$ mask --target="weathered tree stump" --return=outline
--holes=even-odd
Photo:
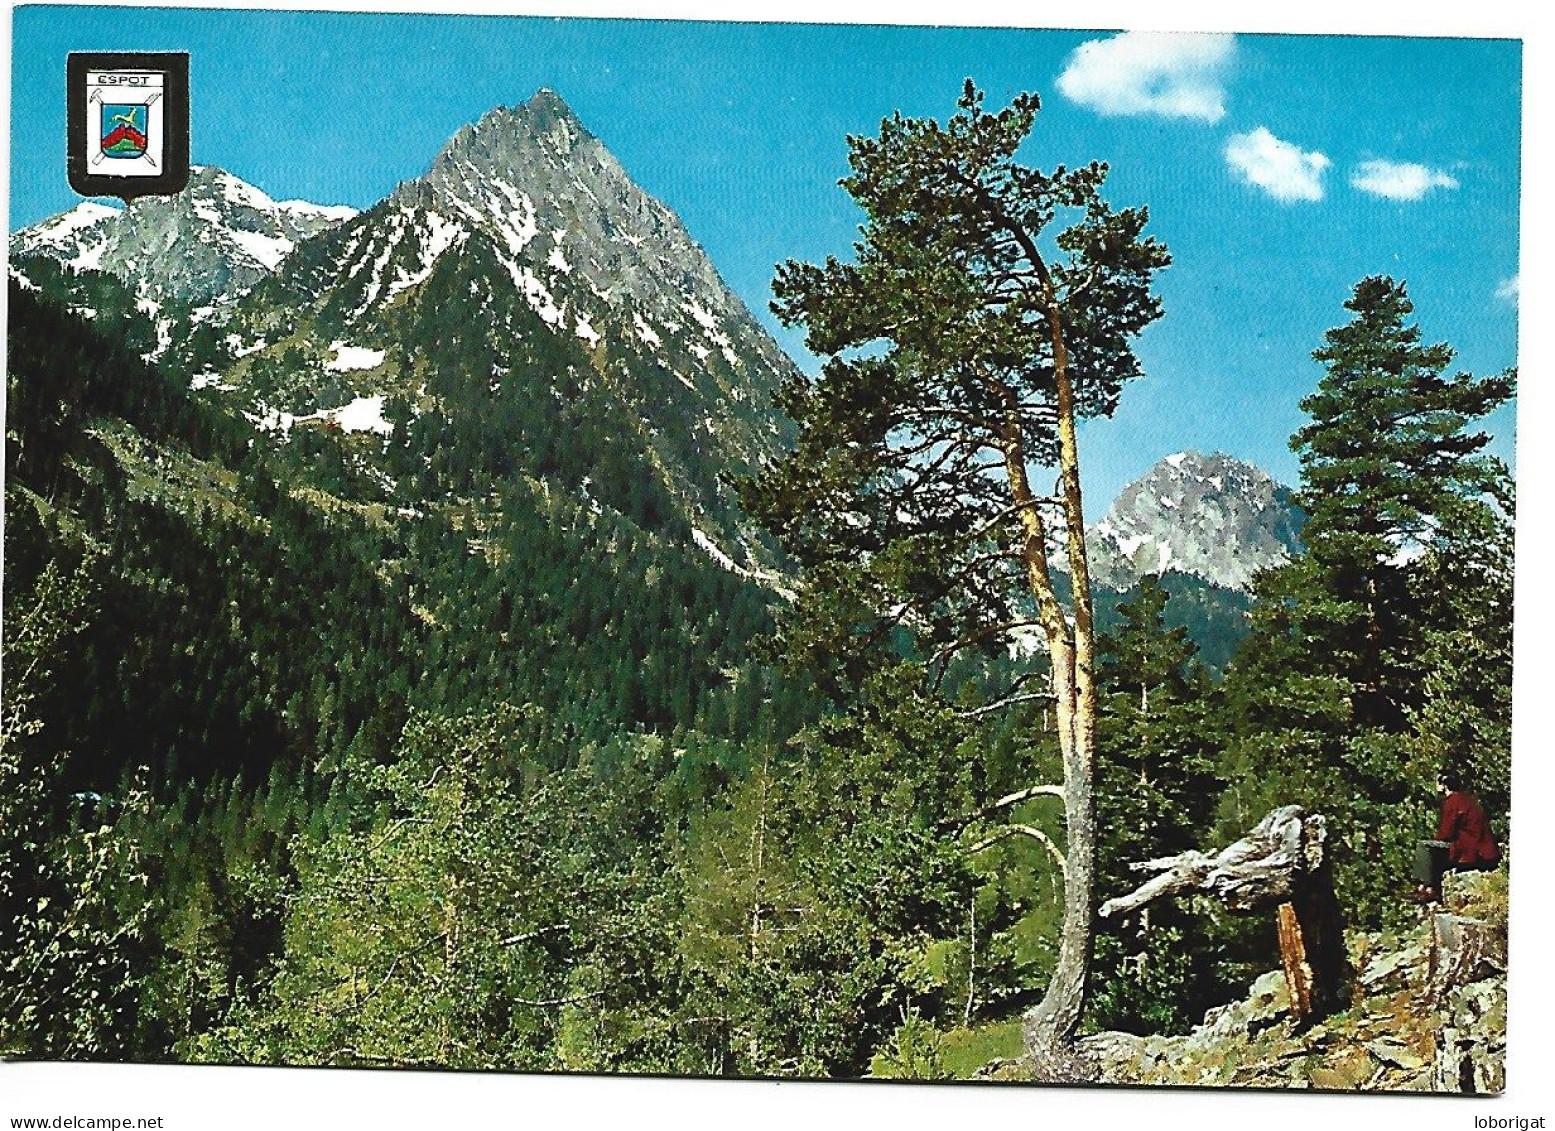
[[[1192,849],[1176,856],[1131,864],[1131,870],[1158,873],[1131,893],[1103,904],[1099,913],[1105,918],[1135,910],[1158,898],[1185,892],[1207,892],[1232,910],[1248,912],[1276,907],[1282,963],[1289,991],[1290,1010],[1298,1025],[1316,1021],[1343,1007],[1349,970],[1345,951],[1343,922],[1326,853],[1326,823],[1320,814],[1308,814],[1296,805],[1270,811],[1248,834],[1212,857]]]
[[[1467,985],[1506,971],[1507,939],[1504,929],[1497,929],[1484,920],[1439,912],[1433,918],[1428,970],[1429,996],[1438,1002],[1454,987]]]

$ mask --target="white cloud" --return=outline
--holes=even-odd
[[[1520,275],[1514,275],[1501,282],[1496,291],[1496,298],[1515,303],[1520,299]]]
[[[1249,183],[1262,189],[1277,200],[1285,203],[1322,200],[1324,195],[1323,173],[1332,164],[1327,156],[1317,151],[1304,151],[1294,144],[1278,138],[1262,126],[1247,133],[1233,135],[1227,144],[1225,154],[1228,164]]]
[[[1068,99],[1107,115],[1151,114],[1216,122],[1225,115],[1223,76],[1235,52],[1235,38],[1228,34],[1126,32],[1111,38],[1088,41],[1072,52],[1056,86]]]
[[[1459,182],[1447,173],[1418,163],[1371,160],[1359,164],[1352,174],[1350,183],[1361,191],[1398,201],[1418,201],[1434,188],[1453,189],[1459,188]]]

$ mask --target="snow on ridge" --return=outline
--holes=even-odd
[[[268,269],[273,271],[295,247],[293,240],[280,236],[268,236],[262,233],[254,232],[224,226],[223,231],[242,251]]]
[[[223,199],[231,204],[242,205],[261,211],[274,211],[277,203],[259,188],[224,170],[219,170],[216,179]]]
[[[1126,536],[1114,534],[1114,539],[1122,555],[1131,560],[1138,549],[1151,539],[1148,534],[1135,534]]]
[[[353,218],[359,214],[359,210],[349,205],[324,205],[300,199],[275,202],[277,208],[293,215],[322,218],[337,222],[343,222]]]
[[[100,270],[101,264],[108,247],[108,240],[104,238],[94,245],[82,248],[66,265],[74,270]]]
[[[396,277],[388,286],[387,297],[391,298],[397,294],[420,284],[428,278],[441,255],[468,235],[457,221],[446,218],[434,210],[428,210],[425,215],[426,224],[419,250],[419,263],[416,270],[407,275],[402,267],[396,270]]]
[[[686,304],[684,308],[693,318],[697,322],[707,331],[716,331],[719,325],[718,320],[697,302],[693,301]]]
[[[426,256],[423,262],[428,263],[437,258],[447,250],[465,234],[464,229],[455,221],[444,217],[438,212],[429,210],[426,215],[427,223],[427,239],[422,246]]]
[[[692,527],[692,537],[695,544],[717,563],[725,569],[733,572],[739,570],[737,563],[718,547],[712,538],[699,529]]]
[[[689,301],[684,308],[702,328],[706,338],[718,347],[732,367],[738,360],[732,350],[732,343],[728,336],[721,330],[719,320],[696,301]]]
[[[401,217],[396,217],[381,254],[371,265],[369,283],[362,304],[348,317],[353,321],[370,308],[384,288],[382,275],[385,267],[404,236],[403,222]],[[356,275],[354,269],[350,275]]]
[[[537,210],[529,197],[504,179],[498,178],[488,183],[506,198],[508,209],[504,215],[495,207],[491,210],[502,222],[498,224],[497,230],[514,255],[518,255],[539,234]]]
[[[777,580],[775,575],[762,571],[749,569],[739,564],[720,548],[714,540],[702,530],[693,526],[692,531],[693,543],[722,568],[738,576],[770,585]]]
[[[66,211],[23,230],[38,244],[60,248],[68,238],[109,218],[118,216],[122,210],[87,200]]]
[[[249,208],[276,217],[284,215],[294,218],[321,218],[339,222],[358,216],[358,210],[348,205],[325,205],[302,199],[276,201],[263,190],[229,171],[213,166],[197,166],[191,166],[191,172],[211,174],[212,187],[226,203]]]
[[[515,261],[503,258],[501,261],[508,271],[515,285],[540,317],[554,327],[561,327],[565,320],[565,314],[550,292],[528,266],[520,267]]]

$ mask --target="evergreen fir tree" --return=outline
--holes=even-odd
[[[1308,515],[1305,555],[1259,579],[1250,636],[1239,652],[1227,685],[1242,729],[1225,768],[1231,787],[1222,806],[1222,834],[1236,835],[1275,804],[1301,803],[1330,817],[1341,898],[1363,923],[1399,912],[1398,890],[1415,839],[1429,832],[1429,791],[1436,770],[1424,766],[1411,722],[1423,708],[1430,663],[1438,663],[1452,611],[1421,606],[1419,583],[1466,529],[1489,521],[1496,508],[1507,508],[1505,467],[1483,452],[1489,437],[1470,425],[1514,395],[1514,376],[1446,375],[1453,356],[1448,345],[1422,345],[1405,287],[1383,276],[1359,282],[1346,306],[1354,319],[1329,333],[1314,357],[1328,367],[1315,393],[1301,403],[1311,419],[1290,441],[1301,460],[1302,488],[1295,497]]]

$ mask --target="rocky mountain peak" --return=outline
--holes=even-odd
[[[217,166],[192,166],[188,186],[177,195],[140,197],[127,208],[113,208],[90,201],[15,233],[12,240],[12,256],[44,255],[76,270],[96,269],[117,277],[148,302],[194,306],[229,302],[272,273],[299,243],[355,215],[355,209],[296,201],[276,201],[258,188]]]
[[[554,92],[543,87],[524,103],[510,107],[496,107],[455,133],[434,161],[431,173],[447,175],[462,164],[472,164],[498,174],[532,173],[537,166],[568,162],[576,153],[604,152],[604,147],[590,134],[565,102]]]
[[[1290,491],[1258,467],[1224,454],[1187,451],[1167,456],[1122,491],[1105,516],[1091,531],[1094,575],[1102,586],[1125,590],[1146,574],[1176,572],[1196,576],[1225,588],[1245,591],[1258,571],[1281,564],[1299,549],[1302,516],[1290,501]]]
[[[559,275],[597,300],[639,313],[657,338],[687,323],[718,324],[720,335],[730,335],[733,322],[754,330],[749,315],[672,211],[640,188],[601,141],[589,132],[557,93],[543,88],[521,105],[494,109],[453,136],[420,180],[401,187],[395,196],[404,204],[420,203],[447,221],[491,235],[518,280],[526,267],[553,292]]]

